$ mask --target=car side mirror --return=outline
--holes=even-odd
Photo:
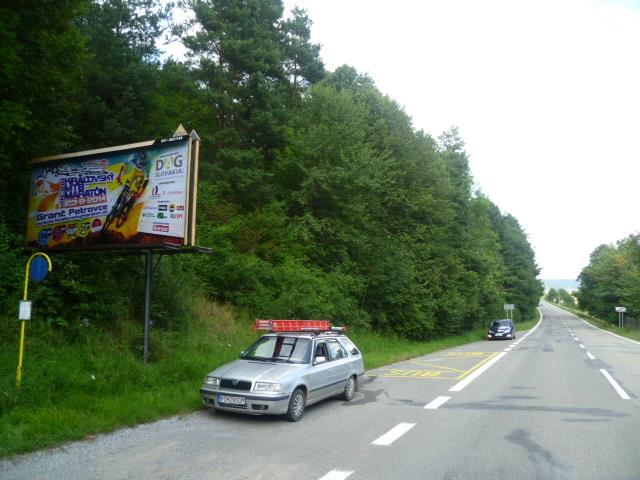
[[[315,356],[315,360],[314,364],[318,364],[323,363],[327,361],[326,357],[322,356],[317,356],[316,358]]]
[[[243,359],[243,357],[245,353],[245,351],[241,351],[239,355],[241,359],[242,357]]]

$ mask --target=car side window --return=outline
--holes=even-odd
[[[360,353],[354,343],[350,341],[350,339],[349,339],[345,337],[338,339],[343,346],[353,355],[359,355]]]
[[[316,357],[325,357],[328,361],[329,359],[327,352],[325,342],[317,342],[315,348],[314,361]]]
[[[342,345],[335,340],[328,340],[327,343],[331,359],[332,360],[336,360],[348,357],[346,350],[342,346]]]

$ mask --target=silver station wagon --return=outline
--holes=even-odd
[[[288,420],[294,422],[301,419],[307,406],[327,398],[340,395],[345,401],[350,401],[357,391],[359,378],[365,373],[362,353],[344,333],[344,329],[333,327],[326,321],[292,320],[257,320],[254,329],[270,331],[240,355],[239,359],[218,368],[208,374],[200,390],[205,407],[256,415],[264,414],[285,415]]]

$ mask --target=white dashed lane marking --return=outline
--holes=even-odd
[[[332,470],[318,480],[343,480],[347,478],[355,472],[351,471],[344,471]]]
[[[609,372],[604,369],[600,369],[601,372],[611,385],[621,398],[627,400],[631,398],[629,396],[616,381],[609,373]]]
[[[417,424],[413,423],[401,423],[371,443],[374,445],[387,446],[391,444],[414,427]]]
[[[425,409],[436,410],[450,399],[452,397],[446,396],[439,396],[431,402],[424,407]]]

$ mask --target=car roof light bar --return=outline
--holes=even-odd
[[[342,331],[346,331],[346,327],[333,327],[330,322],[326,320],[281,320],[257,319],[251,329],[255,331],[286,332],[305,332]]]

